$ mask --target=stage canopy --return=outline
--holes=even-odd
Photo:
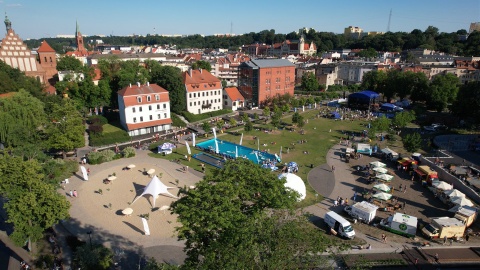
[[[169,195],[170,197],[177,198],[177,197],[172,194],[168,191],[168,189],[172,189],[176,187],[168,187],[161,182],[159,178],[155,175],[147,185],[144,189],[143,193],[139,196],[135,198],[132,204],[139,198],[145,195],[151,195],[153,198],[153,207],[155,207],[155,202],[158,195],[163,194]]]

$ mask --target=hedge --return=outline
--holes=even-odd
[[[193,114],[189,112],[186,111],[182,112],[182,114],[190,123],[194,122],[198,122],[209,118],[226,114],[231,113],[232,113],[232,110],[224,109],[222,110],[220,110],[212,112],[200,114]]]
[[[119,131],[107,133],[108,134],[98,134],[90,133],[90,138],[89,138],[91,147],[92,146],[101,146],[114,144],[119,143],[127,142],[131,140],[131,139],[127,132],[123,130],[119,130]]]

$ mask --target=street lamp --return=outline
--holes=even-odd
[[[87,233],[89,237],[90,249],[92,249],[92,241],[91,237],[92,231],[91,230],[87,232]]]

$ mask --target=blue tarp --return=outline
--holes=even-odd
[[[388,111],[392,110],[391,111],[395,110],[395,107],[397,107],[393,104],[389,103],[385,103],[381,105],[381,109],[383,109]]]
[[[340,113],[336,112],[332,112],[330,115],[331,118],[336,119],[340,119],[341,117]]]
[[[355,93],[349,95],[349,98],[358,98],[363,99],[367,98],[370,99],[374,99],[380,96],[379,95],[379,94],[375,92],[368,90],[364,90],[366,91],[363,91]]]

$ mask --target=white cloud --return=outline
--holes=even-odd
[[[22,5],[18,3],[14,3],[16,4],[7,4],[6,7],[21,7]]]

